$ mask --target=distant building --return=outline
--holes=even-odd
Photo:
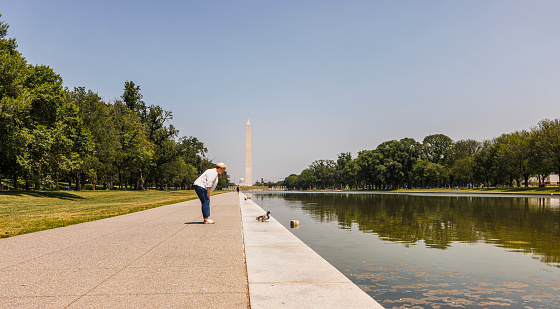
[[[547,177],[546,178],[544,182],[545,185],[560,185],[560,176],[557,174],[553,174],[555,173],[551,174]],[[537,177],[531,177],[527,180],[529,181],[529,185],[538,185],[539,181]],[[523,180],[522,185],[524,185],[524,181]]]

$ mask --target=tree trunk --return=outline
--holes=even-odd
[[[140,168],[139,170],[137,179],[136,190],[145,190],[144,183],[145,185],[145,177],[144,179],[142,171]]]
[[[80,176],[79,172],[76,172],[76,182],[75,191],[80,191],[81,189],[80,180]]]
[[[18,177],[16,173],[13,177],[13,184],[14,190],[17,190],[18,188],[18,183],[17,185]]]
[[[85,190],[86,176],[84,172],[83,171],[80,175],[81,185],[81,190]]]
[[[38,173],[34,176],[36,177],[34,187],[35,190],[40,190],[40,185],[39,180],[40,178]]]

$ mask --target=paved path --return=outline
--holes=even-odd
[[[255,220],[257,216],[264,214],[264,210],[250,200],[240,200],[242,216],[251,308],[322,308],[384,308],[341,273],[272,217],[268,222],[260,222]]]
[[[211,216],[217,223],[213,225],[201,224],[202,220],[199,201],[195,200],[102,220],[18,236],[0,240],[0,308],[317,308],[383,308],[276,221],[261,223],[254,219],[264,211],[242,194],[227,193],[211,196]]]
[[[0,308],[248,308],[248,294],[242,240],[241,216],[236,193],[212,195],[212,217],[219,224],[209,225],[200,224],[202,220],[199,200],[195,200],[102,220],[34,233],[0,240]]]

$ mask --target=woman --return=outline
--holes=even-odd
[[[210,219],[210,198],[209,193],[213,191],[216,187],[218,183],[218,175],[223,173],[227,168],[224,163],[221,162],[217,164],[216,163],[216,167],[211,169],[206,170],[203,174],[196,179],[194,183],[194,189],[202,204],[202,212],[204,220],[204,224],[213,224],[216,222]]]

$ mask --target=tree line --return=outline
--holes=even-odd
[[[354,159],[350,152],[339,154],[337,160],[316,160],[298,175],[292,174],[278,184],[293,189],[342,189],[346,188],[385,189],[438,187],[522,186],[528,186],[530,177],[537,177],[539,187],[551,173],[560,173],[560,119],[544,119],[531,129],[504,134],[496,138],[480,142],[470,139],[455,141],[443,134],[437,134],[426,136],[421,143],[411,138],[383,142],[374,149],[360,151]]]
[[[64,87],[62,77],[46,65],[30,65],[18,50],[16,40],[7,36],[8,25],[0,20],[0,190],[2,177],[9,179],[12,189],[60,189],[62,183],[77,190],[85,189],[87,183],[94,189],[99,186],[105,189],[145,189],[149,187],[164,189],[170,187],[190,187],[198,175],[214,165],[206,156],[207,150],[202,142],[195,137],[179,137],[179,132],[170,122],[173,118],[172,112],[155,105],[147,105],[143,100],[139,85],[126,80],[121,98],[107,103],[96,93],[81,86],[70,90]],[[228,176],[225,172],[220,179],[220,186],[228,185]]]

